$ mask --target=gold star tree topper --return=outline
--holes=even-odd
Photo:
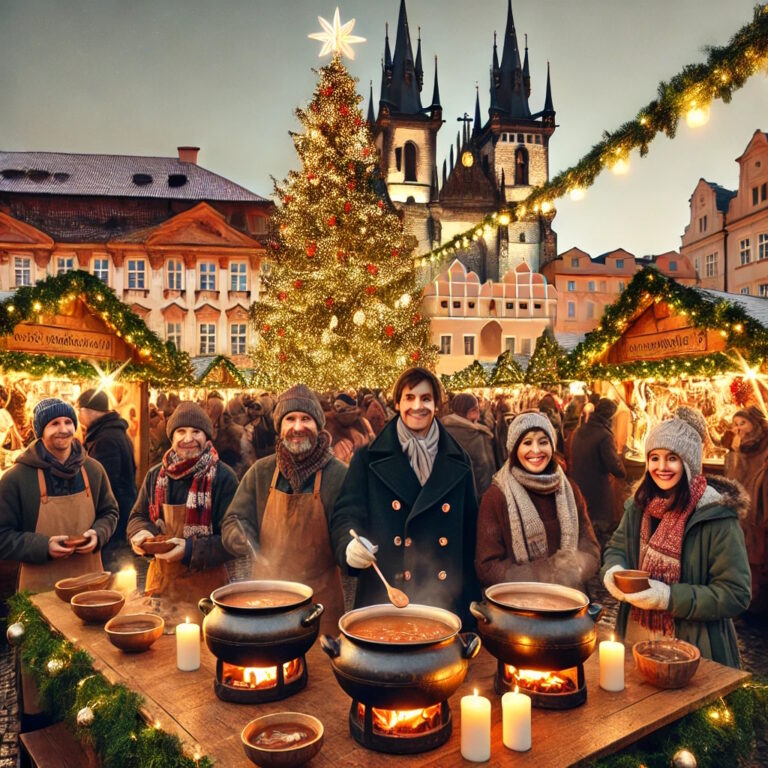
[[[318,40],[324,44],[318,56],[324,56],[330,53],[346,55],[350,60],[355,58],[355,52],[350,45],[365,42],[365,38],[351,34],[355,24],[355,18],[341,25],[339,8],[336,7],[332,26],[325,18],[317,17],[323,31],[314,33],[308,35],[309,39]]]

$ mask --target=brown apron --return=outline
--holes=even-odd
[[[313,493],[289,494],[275,488],[280,471],[276,466],[260,529],[261,552],[269,563],[267,567],[254,565],[254,578],[263,578],[296,581],[310,586],[314,593],[313,599],[326,607],[320,622],[320,633],[337,634],[339,617],[345,612],[340,571],[334,560],[328,529],[327,520],[320,493],[322,470],[316,472]]]
[[[174,632],[176,623],[183,622],[187,616],[192,621],[199,617],[197,604],[200,599],[209,596],[212,591],[228,583],[229,579],[224,565],[201,571],[193,571],[180,561],[170,563],[154,558],[150,562],[146,579],[146,595],[161,598],[159,609],[166,622],[166,632]],[[184,526],[186,518],[186,504],[162,504],[162,522],[160,526],[169,537],[184,538]]]
[[[43,470],[38,468],[38,478],[40,493],[40,504],[35,532],[46,536],[63,535],[76,536],[91,528],[95,520],[95,509],[89,482],[85,468],[81,467],[86,490],[66,496],[48,496]],[[73,554],[63,558],[55,558],[43,564],[22,563],[19,572],[18,590],[27,590],[35,592],[50,591],[58,580],[104,570],[99,551],[86,554]],[[22,669],[21,676],[25,714],[35,714],[40,712],[38,701],[37,688],[32,677]]]

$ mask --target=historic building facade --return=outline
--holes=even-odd
[[[258,294],[260,264],[265,251],[261,241],[268,235],[271,202],[197,165],[197,148],[181,147],[177,158],[25,152],[0,152],[0,290],[11,290],[72,269],[83,269],[98,276],[160,336],[192,355],[227,354],[237,364],[248,365],[247,351],[252,342],[247,309]]]

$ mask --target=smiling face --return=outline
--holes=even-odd
[[[207,435],[202,431],[198,429],[190,427],[179,427],[173,432],[172,447],[181,459],[189,459],[198,457],[202,452],[208,440]]]
[[[60,459],[69,455],[75,432],[75,426],[71,418],[64,416],[52,420],[44,427],[41,438],[45,448],[55,456]]]
[[[663,491],[671,490],[679,483],[684,473],[684,467],[682,459],[676,454],[666,449],[655,449],[650,452],[647,459],[647,470],[658,487]]]
[[[318,426],[313,417],[303,411],[293,411],[286,414],[281,421],[280,430],[280,436],[283,443],[290,452],[296,454],[301,454],[311,450],[317,440]]]
[[[552,460],[553,448],[548,436],[543,430],[534,429],[524,434],[518,445],[517,452],[517,459],[525,470],[533,474],[543,473]]]
[[[427,434],[435,417],[436,404],[432,386],[429,381],[423,380],[412,387],[405,386],[396,407],[407,428],[422,438]]]

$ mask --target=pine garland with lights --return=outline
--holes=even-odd
[[[696,376],[709,377],[739,369],[735,361],[724,353],[711,353],[706,355],[645,360],[617,365],[597,363],[596,359],[618,340],[630,321],[653,301],[665,301],[676,314],[689,317],[696,328],[718,330],[726,341],[727,348],[737,348],[748,362],[757,363],[768,357],[768,329],[752,318],[735,301],[715,300],[702,291],[681,284],[663,275],[652,267],[646,267],[636,273],[619,298],[605,309],[601,323],[561,362],[560,372],[562,380],[650,378],[668,380],[684,376]]]
[[[429,319],[418,310],[421,296],[411,255],[416,240],[403,232],[401,219],[386,198],[385,185],[377,176],[378,157],[371,133],[359,107],[363,98],[356,93],[356,83],[337,54],[330,63],[319,70],[319,81],[309,106],[295,111],[304,131],[291,134],[303,167],[274,186],[280,205],[274,217],[278,238],[271,243],[273,266],[264,279],[265,294],[251,309],[258,340],[253,356],[256,371],[278,390],[301,380],[319,391],[346,386],[380,387],[389,384],[410,364],[434,367],[437,350],[429,342]]]
[[[525,372],[525,384],[551,385],[560,381],[559,369],[565,358],[565,352],[561,346],[556,340],[550,328],[546,328],[537,340],[536,345]]]
[[[195,384],[199,386],[209,383],[215,384],[215,375],[219,370],[223,369],[224,373],[232,377],[232,382],[235,386],[243,389],[247,387],[249,383],[244,372],[239,369],[230,358],[224,355],[216,355],[210,362],[196,379]],[[212,381],[208,382],[209,377]]]
[[[0,336],[10,335],[19,322],[36,322],[41,316],[57,314],[80,298],[120,337],[138,349],[142,363],[127,365],[121,373],[121,379],[148,381],[160,385],[190,380],[188,355],[177,352],[173,344],[166,344],[148,328],[142,319],[118,299],[113,290],[97,277],[80,269],[55,276],[50,276],[34,285],[18,288],[12,296],[0,303]],[[33,376],[60,375],[70,378],[92,379],[97,377],[96,371],[87,360],[13,351],[0,351],[0,368],[9,371],[21,371]]]
[[[91,745],[101,757],[104,768],[134,768],[138,766],[151,766],[155,768],[212,768],[213,764],[208,757],[190,758],[184,754],[180,740],[175,736],[145,723],[140,714],[141,697],[123,685],[113,685],[94,670],[90,656],[57,633],[53,632],[26,592],[14,594],[8,601],[9,623],[20,622],[25,627],[21,653],[21,663],[32,675],[38,687],[43,708],[56,721],[64,720],[68,727],[81,742]],[[91,710],[87,719],[77,717],[86,706]]]
[[[467,367],[453,374],[442,374],[441,381],[446,391],[453,392],[476,388],[484,388],[490,386],[490,376],[483,365],[476,360]]]
[[[584,192],[607,167],[617,172],[626,172],[629,154],[637,148],[641,157],[647,155],[650,142],[661,132],[674,139],[680,118],[697,115],[705,122],[712,101],[717,98],[728,104],[734,92],[742,88],[749,78],[768,66],[768,4],[755,7],[752,21],[736,32],[725,46],[706,48],[706,61],[687,65],[671,79],[659,83],[656,98],[641,108],[635,117],[611,132],[605,130],[602,140],[593,146],[577,163],[558,174],[547,183],[534,188],[526,198],[486,217],[480,223],[416,260],[424,266],[428,261],[440,262],[498,226],[552,212],[554,200],[569,194],[574,198]]]
[[[511,386],[523,383],[525,379],[525,374],[520,365],[514,358],[511,352],[507,350],[497,358],[496,363],[489,379],[489,386],[498,387]]]

